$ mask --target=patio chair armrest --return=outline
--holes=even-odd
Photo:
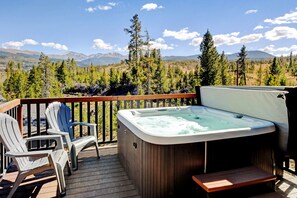
[[[61,135],[41,135],[39,136],[35,136],[29,137],[23,140],[27,141],[26,142],[30,141],[43,140],[55,140],[57,145],[56,148],[57,149],[61,149],[65,148],[63,146],[63,141]]]
[[[96,139],[98,139],[97,136],[97,132],[96,128],[97,124],[84,122],[74,122],[70,123],[74,126],[79,125],[90,127],[90,133],[93,137],[94,135]]]
[[[52,152],[51,150],[41,150],[43,151],[38,151],[22,152],[13,152],[9,151],[5,153],[5,156],[12,157],[16,157],[14,158],[21,157],[31,157],[40,158],[49,156]]]
[[[68,132],[58,131],[57,131],[53,129],[47,129],[47,133],[51,135],[56,135],[69,136],[69,133]]]
[[[57,131],[53,129],[47,129],[47,133],[51,135],[57,135],[64,138],[66,142],[67,148],[70,150],[72,146],[72,144],[69,133],[68,132],[58,131]]]
[[[70,123],[74,126],[77,125],[79,125],[91,127],[94,127],[98,124],[84,122],[74,122]]]

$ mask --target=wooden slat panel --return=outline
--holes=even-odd
[[[82,122],[83,122],[83,106],[82,102],[79,102],[79,121]],[[80,137],[84,136],[83,135],[83,132],[82,125],[80,125],[79,128],[80,133]]]
[[[215,192],[225,190],[233,189],[260,183],[264,183],[270,181],[274,181],[277,177],[260,169],[254,166],[249,166],[251,167],[247,167],[225,171],[218,172],[198,175],[193,175],[192,179],[207,192]]]
[[[113,103],[114,102],[110,101],[110,108],[109,106],[110,109],[110,113],[109,111],[110,117],[110,124],[109,122],[110,126],[110,141],[112,141],[113,137],[112,138],[113,134]]]
[[[91,106],[89,101],[88,103],[87,101],[87,122],[90,123],[91,123],[91,115],[90,106]],[[88,127],[87,131],[88,129],[88,135],[90,135],[90,127]]]
[[[103,119],[102,124],[103,127],[101,128],[103,129],[102,134],[102,141],[105,142],[106,132],[106,118],[105,120],[106,112],[106,104],[104,100],[102,103],[102,121]]]

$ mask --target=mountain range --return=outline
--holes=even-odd
[[[105,53],[107,54],[100,53],[88,55],[81,53],[73,52],[71,51],[64,54],[45,54],[52,60],[50,61],[66,60],[69,58],[74,58],[78,65],[82,67],[90,65],[91,63],[95,65],[103,65],[120,63],[121,61],[126,59],[126,56],[115,52],[111,53]],[[39,56],[40,56],[40,52],[33,51],[12,49],[8,49],[0,48],[0,68],[5,68],[8,61],[12,60],[15,62],[21,62],[25,68],[31,68],[34,64],[37,65]],[[271,59],[275,56],[262,51],[247,51],[247,58],[251,60],[256,60]],[[197,60],[198,55],[192,55],[190,56],[164,56],[162,60],[169,61],[195,60]],[[233,54],[225,55],[230,60],[234,60],[238,59],[238,52]]]

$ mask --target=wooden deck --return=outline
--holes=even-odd
[[[79,169],[70,176],[66,175],[67,193],[65,198],[72,197],[84,198],[91,197],[105,197],[109,198],[118,197],[140,197],[135,187],[125,172],[118,159],[117,154],[117,147],[101,147],[100,150],[101,159],[97,160],[95,150],[91,149],[80,153],[79,158]],[[44,173],[29,177],[25,180],[17,190],[14,197],[20,197],[24,198],[29,197],[40,197],[45,198],[56,197],[57,189],[57,182],[51,171],[49,171]],[[286,197],[297,197],[297,176],[294,176],[289,173],[285,172],[284,177],[281,181],[277,181],[275,190]],[[16,172],[10,172],[0,184],[0,197],[6,197],[9,192],[11,183],[12,185],[16,176]]]

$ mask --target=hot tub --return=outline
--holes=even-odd
[[[117,116],[120,121],[132,131],[137,136],[143,140],[150,143],[163,145],[174,144],[178,144],[210,141],[215,140],[249,136],[275,132],[275,127],[273,123],[268,121],[258,119],[242,115],[200,106],[185,106],[183,107],[153,108],[147,109],[120,110]]]
[[[117,115],[118,121],[118,151],[121,163],[143,197],[168,197],[191,196],[192,183],[191,179],[191,175],[240,167],[251,164],[255,164],[273,173],[273,154],[272,149],[274,140],[275,125],[271,122],[239,114],[214,109],[201,106],[185,106],[178,107],[120,110]]]

